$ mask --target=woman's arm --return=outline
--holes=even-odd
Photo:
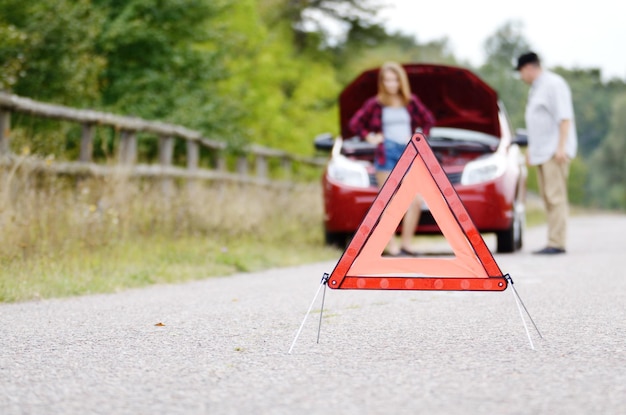
[[[382,125],[380,106],[375,97],[367,100],[357,112],[353,116],[350,120],[349,125],[350,130],[364,141],[370,132],[378,133],[381,131]]]

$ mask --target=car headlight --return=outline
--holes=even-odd
[[[506,159],[501,155],[496,153],[485,157],[479,158],[466,164],[462,174],[461,181],[461,185],[471,185],[491,181],[503,175],[506,169]]]
[[[330,161],[327,169],[329,178],[349,186],[365,188],[370,186],[370,181],[368,172],[363,162],[353,161],[341,155],[339,155],[332,158]]]

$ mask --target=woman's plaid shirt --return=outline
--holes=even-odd
[[[382,106],[376,97],[372,97],[366,101],[350,120],[349,125],[352,132],[364,139],[368,133],[378,133],[382,132]],[[411,131],[415,131],[417,128],[421,128],[424,134],[428,135],[431,128],[435,123],[435,119],[433,115],[415,95],[411,95],[411,98],[407,106],[411,121]]]

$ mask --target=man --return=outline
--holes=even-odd
[[[571,159],[575,157],[577,149],[577,138],[571,91],[565,80],[561,76],[542,68],[540,60],[536,53],[530,52],[519,56],[516,68],[522,81],[531,86],[526,107],[525,116],[528,138],[527,160],[529,165],[536,165],[540,192],[547,212],[548,232],[548,245],[534,254],[561,254],[566,252],[566,224],[568,213],[567,181]]]

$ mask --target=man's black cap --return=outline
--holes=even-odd
[[[527,64],[539,64],[540,60],[537,54],[533,52],[529,52],[523,54],[519,56],[518,60],[517,65],[515,68],[518,72],[521,68]]]

